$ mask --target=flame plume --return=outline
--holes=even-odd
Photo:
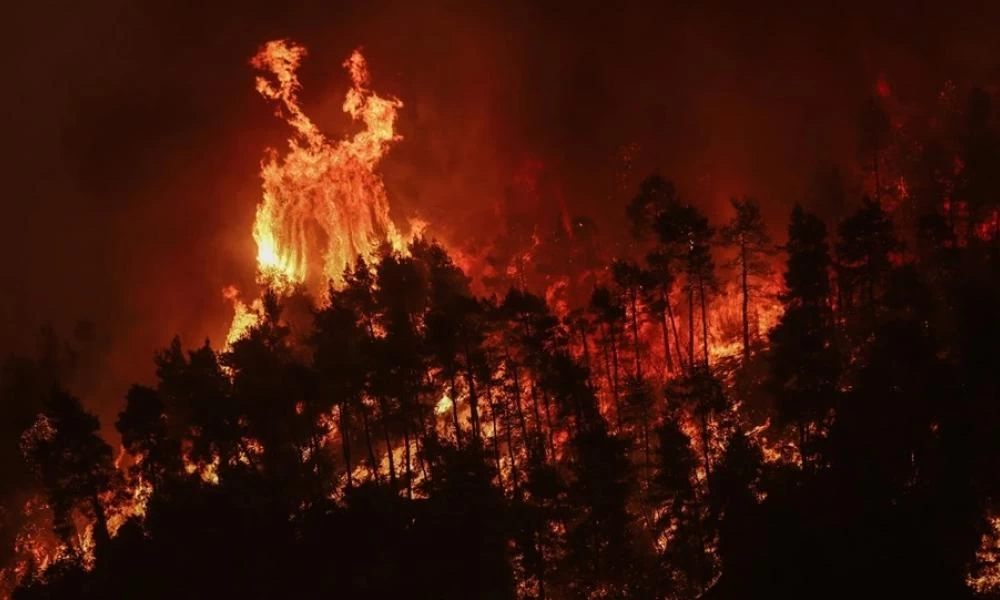
[[[375,168],[391,145],[402,138],[393,129],[402,102],[394,97],[383,98],[371,90],[366,60],[357,49],[343,64],[353,81],[341,108],[364,126],[362,130],[341,140],[329,140],[303,111],[298,96],[301,86],[296,73],[306,53],[306,48],[284,39],[266,43],[250,63],[263,73],[256,78],[256,89],[263,97],[276,103],[275,112],[294,129],[284,156],[270,148],[261,168],[263,198],[257,207],[253,233],[257,248],[258,282],[284,295],[299,285],[320,296],[330,280],[339,281],[343,271],[358,255],[371,256],[385,242],[401,249],[404,243],[389,215],[389,205],[384,184]],[[230,345],[253,324],[251,308],[239,301],[234,289],[227,288],[226,297],[233,301],[237,314],[226,340]]]

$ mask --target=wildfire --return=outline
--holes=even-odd
[[[239,290],[233,286],[227,286],[223,291],[223,296],[232,303],[234,310],[233,320],[227,335],[226,346],[229,347],[242,336],[242,334],[257,323],[259,319],[258,315],[261,308],[261,303],[259,299],[255,300],[253,305],[249,306],[242,301],[239,296]]]
[[[980,545],[976,553],[977,561],[967,574],[966,583],[979,594],[985,594],[997,591],[1000,587],[1000,517],[992,516],[989,519],[988,527],[981,537]]]
[[[452,409],[453,404],[453,400],[446,394],[444,394],[437,403],[434,410],[436,415],[444,415],[449,413]]]
[[[342,104],[343,111],[364,127],[356,133],[335,141],[327,138],[303,111],[298,96],[301,86],[296,74],[307,49],[284,39],[266,43],[250,63],[262,73],[256,78],[256,91],[275,104],[275,113],[293,129],[284,154],[270,148],[261,164],[262,198],[257,207],[252,234],[257,246],[257,282],[284,296],[301,287],[321,298],[330,281],[340,281],[344,268],[358,256],[372,257],[385,243],[402,252],[406,245],[389,216],[389,205],[383,181],[375,169],[391,145],[402,138],[394,130],[400,99],[380,97],[370,89],[370,78],[364,56],[357,50],[343,63],[353,82]],[[50,564],[73,553],[81,554],[88,569],[93,563],[93,525],[81,522],[74,549],[66,546],[51,533],[51,512],[40,497],[29,499],[23,510],[30,523],[17,536],[14,568],[0,571],[0,597],[6,596],[26,574],[43,572]],[[112,536],[131,517],[143,518],[153,485],[139,477],[131,477],[120,452],[114,464],[125,480],[126,493],[118,497],[109,492],[100,499],[107,510]],[[234,315],[226,341],[228,348],[258,322],[264,305],[261,298],[245,301],[236,287],[227,285],[222,294],[234,306]],[[185,470],[208,483],[218,483],[219,457],[207,464],[193,464],[185,457]],[[247,463],[262,450],[254,440],[244,440],[246,450],[238,459]],[[418,236],[427,224],[413,219],[409,227]]]
[[[283,155],[270,148],[261,166],[263,196],[257,208],[252,234],[257,246],[258,282],[284,296],[300,285],[320,298],[329,281],[339,281],[345,267],[359,255],[371,257],[386,242],[401,251],[404,242],[390,217],[385,185],[375,168],[392,144],[401,139],[394,128],[401,101],[392,97],[383,98],[370,89],[370,78],[364,57],[357,49],[343,64],[351,76],[352,87],[348,90],[341,108],[364,128],[340,140],[329,140],[303,111],[298,95],[302,87],[296,74],[307,49],[285,39],[266,43],[250,63],[263,73],[256,78],[256,90],[275,105],[275,112],[294,130]],[[258,320],[259,301],[247,304],[238,299],[238,291],[231,287],[223,293],[234,304],[235,314],[226,343],[231,344]]]

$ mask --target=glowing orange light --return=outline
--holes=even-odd
[[[250,63],[263,73],[256,78],[256,91],[276,104],[276,113],[294,130],[284,155],[270,149],[261,167],[263,197],[257,207],[252,234],[257,245],[258,282],[285,296],[300,285],[320,297],[330,281],[340,281],[343,269],[359,255],[370,257],[385,242],[401,250],[404,243],[389,215],[389,205],[382,179],[374,169],[392,144],[402,138],[393,130],[401,100],[381,97],[369,89],[370,78],[364,57],[357,50],[343,63],[353,81],[341,108],[365,128],[341,140],[329,140],[303,111],[298,96],[301,86],[296,74],[307,49],[284,39],[266,43]],[[226,343],[231,344],[256,322],[259,305],[243,303],[235,289],[227,288],[225,295],[234,305],[235,315]]]

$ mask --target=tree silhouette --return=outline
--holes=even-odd
[[[22,455],[21,442],[22,434],[32,425],[54,386],[66,373],[68,366],[66,353],[51,329],[45,328],[41,333],[40,355],[31,358],[12,355],[5,358],[0,366],[0,480],[4,485],[0,487],[0,564],[8,564],[15,558],[17,534],[29,523],[22,506],[38,491],[38,482]],[[0,594],[4,588],[0,581]]]
[[[668,376],[674,372],[674,364],[671,354],[670,333],[674,335],[674,349],[678,363],[683,369],[684,361],[681,351],[681,344],[676,325],[671,297],[677,278],[675,261],[663,252],[653,251],[647,255],[648,275],[649,285],[646,291],[646,303],[649,310],[660,323],[665,359],[665,375]]]
[[[73,511],[79,511],[89,519],[93,519],[95,549],[98,554],[105,549],[110,539],[107,518],[100,496],[110,485],[113,472],[111,448],[100,437],[98,419],[83,409],[78,399],[58,387],[53,389],[34,425],[26,433],[22,441],[25,457],[38,476],[54,515],[55,530],[67,548],[76,549],[73,538],[76,527],[73,521]]]
[[[970,90],[966,111],[963,135],[961,140],[963,159],[963,168],[957,182],[956,196],[966,201],[968,212],[964,236],[969,242],[991,243],[995,246],[1000,236],[1000,199],[1000,178],[997,174],[1000,167],[1000,140],[990,125],[992,113],[992,100],[989,94],[979,87]]]
[[[179,338],[175,337],[168,348],[160,352],[155,358],[158,382],[157,389],[162,396],[168,416],[168,427],[188,448],[188,459],[203,468],[217,458],[223,471],[235,458],[245,427],[239,421],[240,416],[232,397],[230,380],[224,372],[218,356],[207,342],[200,348],[185,355]]]
[[[652,434],[654,399],[651,387],[648,381],[632,376],[627,379],[624,403],[626,417],[624,421],[627,430],[638,430],[637,442],[642,452],[642,465],[644,477],[649,478],[649,473],[652,463]]]
[[[154,389],[139,385],[133,385],[126,394],[126,408],[121,412],[115,426],[122,438],[123,447],[130,455],[138,460],[135,470],[146,480],[157,486],[163,484],[167,479],[180,470],[181,460],[180,443],[169,435],[165,404],[159,393]]]
[[[525,367],[530,376],[530,395],[537,439],[548,447],[550,454],[554,452],[554,433],[550,395],[543,389],[540,383],[547,365],[547,358],[556,352],[565,342],[564,336],[558,330],[559,321],[552,315],[543,299],[532,294],[510,289],[501,306],[501,311],[505,314],[510,330],[508,352],[514,351],[514,375],[517,380],[517,364]]]
[[[540,452],[532,452],[528,459],[524,501],[514,503],[512,510],[513,532],[515,542],[522,557],[525,580],[534,584],[534,595],[540,599],[548,597],[551,585],[553,558],[563,551],[559,536],[555,535],[551,525],[557,523],[564,525],[567,514],[565,506],[567,490],[555,466],[546,462]]]
[[[655,225],[664,253],[668,256],[680,256],[684,266],[688,299],[688,333],[689,337],[688,352],[688,362],[693,368],[694,362],[695,315],[694,302],[695,295],[700,301],[704,365],[709,365],[707,295],[716,285],[713,259],[711,253],[711,243],[714,233],[706,218],[693,205],[674,205],[671,209],[659,215]]]
[[[833,315],[830,306],[830,276],[831,264],[823,222],[797,205],[792,212],[785,249],[788,254],[787,266],[783,276],[786,290],[780,298],[785,309],[777,325],[770,333],[770,368],[766,385],[775,396],[778,416],[782,423],[795,424],[798,430],[799,452],[804,463],[811,456],[810,437],[823,432],[827,418],[835,403],[839,377],[839,360],[836,348]]]
[[[384,336],[376,338],[376,375],[373,381],[376,397],[383,398],[383,420],[388,428],[388,420],[393,418],[390,406],[398,408],[397,420],[403,436],[404,471],[407,495],[413,497],[413,437],[422,429],[416,423],[423,423],[424,409],[420,404],[425,356],[424,344],[419,329],[428,300],[426,275],[417,260],[386,251],[382,255],[376,270],[376,303]],[[391,456],[392,447],[386,447]]]
[[[629,558],[634,555],[629,533],[631,519],[626,507],[627,497],[632,486],[631,473],[625,452],[627,446],[622,440],[610,435],[602,420],[577,433],[573,440],[575,482],[569,488],[569,500],[579,511],[577,519],[571,523],[567,536],[567,557],[572,575],[571,589],[584,590],[604,588],[621,597],[641,597],[635,587],[641,583],[632,570],[637,564]]]
[[[443,446],[432,451],[438,458],[430,461],[430,475],[423,487],[430,499],[418,514],[416,527],[425,538],[443,559],[434,570],[423,575],[431,579],[423,589],[435,590],[434,595],[444,598],[467,598],[472,588],[485,599],[511,599],[515,597],[512,574],[507,558],[503,497],[491,482],[494,477],[478,448],[472,445],[462,448]]]
[[[694,597],[704,592],[713,576],[713,561],[709,552],[704,510],[699,502],[695,481],[698,462],[691,445],[691,441],[681,428],[678,420],[679,410],[667,414],[657,430],[657,467],[652,488],[652,496],[663,508],[656,522],[657,529],[670,538],[662,557],[666,590],[679,597]]]
[[[840,272],[843,276],[838,282],[845,290],[843,297],[848,307],[856,306],[860,302],[868,317],[868,327],[873,327],[878,315],[879,294],[892,263],[891,255],[901,249],[901,245],[895,235],[892,222],[878,201],[865,197],[860,208],[840,224],[837,250]]]
[[[743,356],[745,362],[750,360],[750,329],[749,325],[750,299],[755,286],[751,280],[767,277],[771,272],[765,257],[771,254],[770,239],[757,201],[751,198],[738,199],[734,198],[730,201],[736,213],[731,220],[721,231],[722,244],[735,248],[737,253],[731,264],[738,268],[740,288],[742,297],[742,316]]]
[[[425,338],[431,355],[441,369],[442,376],[448,386],[457,445],[461,446],[461,428],[458,415],[458,376],[463,375],[469,403],[473,445],[481,445],[481,427],[479,411],[479,396],[476,383],[477,364],[483,360],[484,324],[481,307],[468,290],[469,279],[453,262],[441,246],[417,240],[411,246],[411,252],[425,263],[428,269],[430,301],[425,318],[426,330]]]
[[[316,312],[312,342],[315,348],[313,359],[323,393],[332,399],[338,407],[339,419],[339,431],[345,465],[346,483],[349,488],[353,486],[353,468],[352,435],[355,430],[354,420],[359,414],[362,422],[363,443],[367,451],[368,472],[372,478],[377,478],[377,466],[370,428],[368,408],[365,402],[365,394],[372,369],[372,341],[366,328],[344,292],[340,292],[330,289],[329,305]]]
[[[668,382],[665,394],[669,402],[676,402],[688,409],[699,425],[700,441],[703,465],[707,474],[711,476],[713,447],[712,441],[715,417],[727,408],[727,401],[721,381],[706,366],[696,366],[691,373]]]
[[[710,479],[708,501],[709,509],[718,525],[718,558],[723,576],[730,580],[743,581],[755,576],[754,548],[761,532],[758,523],[756,490],[759,486],[763,470],[763,456],[742,431],[736,430],[730,434],[718,465]]]
[[[862,161],[863,168],[870,171],[874,177],[874,194],[876,202],[880,202],[883,190],[880,176],[881,172],[880,166],[883,151],[889,142],[890,125],[889,118],[880,104],[873,98],[869,98],[862,108],[859,121],[861,152],[864,157]]]
[[[640,300],[644,295],[644,291],[653,285],[650,276],[635,263],[626,261],[617,260],[612,263],[612,277],[622,297],[622,304],[627,307],[627,314],[631,325],[633,342],[634,368],[633,377],[642,378],[643,374],[641,357],[639,324],[640,314]]]
[[[601,343],[604,356],[606,378],[608,379],[608,386],[613,403],[616,409],[616,419],[620,420],[621,409],[620,404],[619,348],[618,337],[625,321],[625,310],[616,299],[608,287],[600,286],[593,291],[588,308],[601,330]]]
[[[631,224],[633,236],[637,239],[644,239],[655,231],[656,223],[663,214],[673,209],[679,202],[677,191],[673,183],[656,173],[642,180],[638,192],[626,207],[626,214]]]
[[[224,365],[229,369],[232,383],[232,401],[238,412],[237,422],[245,425],[245,434],[237,442],[237,462],[245,462],[262,473],[279,494],[295,498],[301,493],[314,500],[325,496],[330,480],[319,475],[330,471],[330,456],[321,442],[330,431],[326,423],[318,420],[318,415],[329,413],[334,405],[332,398],[318,393],[319,387],[314,373],[295,356],[290,340],[291,330],[282,317],[282,308],[273,292],[264,295],[264,309],[259,322],[223,356]]]

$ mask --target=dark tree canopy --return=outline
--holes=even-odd
[[[177,337],[154,356],[155,380],[128,388],[111,431],[81,404],[70,376],[83,366],[75,351],[46,330],[41,352],[9,357],[0,366],[0,524],[0,595],[25,600],[132,598],[426,598],[445,599],[996,598],[1000,592],[1000,353],[1000,254],[997,207],[998,140],[988,92],[976,89],[933,128],[898,128],[878,100],[866,105],[861,122],[861,169],[822,169],[788,219],[784,245],[774,248],[762,203],[738,196],[722,219],[704,198],[681,196],[669,178],[651,174],[620,211],[633,236],[598,252],[595,222],[565,213],[554,226],[509,213],[505,233],[490,249],[488,276],[475,281],[441,243],[417,236],[406,248],[385,246],[352,262],[319,299],[299,288],[263,289],[250,328],[221,349],[205,341],[189,351]],[[762,308],[772,309],[767,331],[750,325]]]

